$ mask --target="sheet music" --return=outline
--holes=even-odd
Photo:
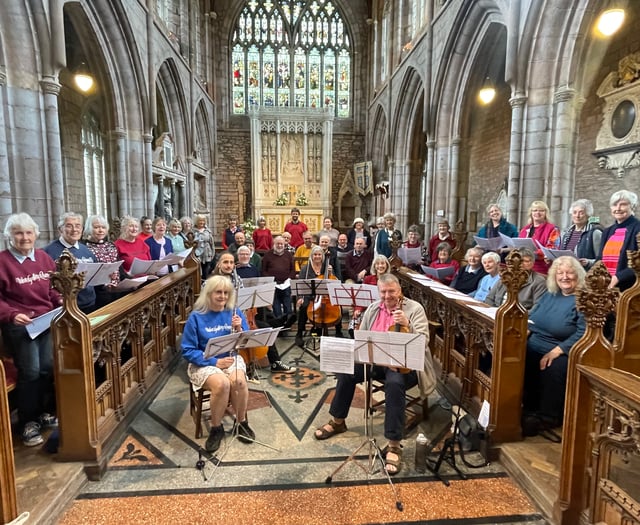
[[[484,238],[476,236],[472,236],[479,247],[487,251],[497,251],[506,245],[505,241],[500,237]]]
[[[245,288],[249,288],[254,287],[268,283],[274,283],[274,276],[265,276],[263,277],[255,277],[243,278],[242,281]]]
[[[523,238],[519,237],[513,238],[507,236],[500,232],[499,234],[501,239],[502,239],[507,247],[516,249],[521,248],[527,248],[531,250],[535,253],[538,249],[533,239],[527,237]]]
[[[155,280],[158,278],[154,276],[142,276],[135,278],[129,278],[121,280],[115,288],[116,290],[123,291],[129,291],[134,290],[138,288],[147,281]]]
[[[354,356],[354,341],[349,339],[321,336],[320,341],[320,370],[329,373],[338,373],[353,374],[355,361]]]
[[[439,280],[443,280],[446,277],[454,274],[456,270],[454,266],[450,266],[442,268],[434,268],[429,266],[421,265],[422,270],[426,275],[434,278]]]
[[[416,264],[422,264],[422,250],[420,247],[412,248],[408,248],[403,246],[398,249],[398,257],[402,260],[405,265]]]
[[[543,253],[544,257],[552,261],[561,256],[570,256],[574,258],[577,258],[575,253],[570,250],[560,250],[550,249],[543,246],[540,242],[536,240],[537,245]]]
[[[148,274],[154,274],[163,268],[170,265],[176,264],[176,260],[174,257],[171,257],[160,260],[141,260],[135,257],[129,272],[131,275]],[[177,260],[180,261],[179,257]]]
[[[272,282],[262,284],[257,286],[240,288],[238,291],[237,303],[236,307],[243,311],[249,308],[260,307],[272,305],[274,301],[275,287],[273,281]]]
[[[53,319],[63,308],[60,306],[48,312],[37,317],[33,318],[31,323],[25,326],[26,329],[31,339],[34,339],[44,332],[50,328],[51,323]]]
[[[118,273],[119,269],[123,262],[124,261],[119,261],[112,263],[96,263],[80,262],[79,260],[75,273],[80,273],[85,272],[84,281],[84,287],[111,284],[111,277],[113,273]]]
[[[327,287],[330,299],[332,305],[336,306],[353,306],[366,308],[373,302],[380,299],[378,287],[375,285],[350,283],[343,283],[333,280],[328,282]]]
[[[276,284],[276,288],[283,290],[288,289],[291,285],[291,279],[289,278],[284,281],[284,282],[280,284]]]
[[[413,370],[424,370],[424,365],[426,338],[424,334],[396,332],[381,332],[357,330],[354,332],[355,342],[354,359],[358,362],[388,366],[409,368]]]
[[[271,346],[275,341],[280,330],[268,327],[259,329],[233,333],[209,339],[203,355],[207,358],[231,352],[239,348],[251,348],[259,346]]]

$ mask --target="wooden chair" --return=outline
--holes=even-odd
[[[210,402],[210,392],[202,388],[198,388],[189,382],[190,398],[190,413],[193,419],[195,426],[195,438],[198,439],[203,436],[202,425],[203,406],[206,402]]]

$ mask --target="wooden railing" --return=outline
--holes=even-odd
[[[528,274],[521,266],[521,256],[514,252],[509,258],[501,277],[508,291],[508,299],[495,313],[495,318],[483,312],[482,304],[469,298],[456,298],[444,294],[409,269],[401,268],[398,272],[404,294],[424,305],[432,330],[430,345],[441,389],[452,402],[460,402],[468,411],[477,417],[484,399],[490,403],[490,423],[488,429],[494,443],[521,440],[520,416],[527,330],[527,312],[518,302],[518,291],[526,280]]]
[[[168,376],[171,365],[179,358],[178,343],[182,324],[186,319],[200,290],[200,263],[193,257],[186,258],[184,267],[86,316],[77,308],[76,297],[82,285],[82,277],[74,273],[76,262],[70,254],[63,254],[58,261],[58,271],[52,275],[52,285],[62,293],[64,300],[63,312],[52,322],[52,335],[54,348],[56,394],[60,433],[58,459],[64,461],[83,461],[87,463],[86,472],[91,479],[98,479],[104,471],[108,457],[129,422],[161,385],[161,378]],[[94,373],[94,363],[102,366],[97,367],[98,382]]]
[[[14,520],[17,516],[17,501],[14,458],[9,405],[8,400],[8,388],[5,373],[5,369],[2,361],[0,358],[0,518],[4,524]]]

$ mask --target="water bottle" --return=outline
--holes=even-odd
[[[427,455],[428,441],[426,437],[423,433],[419,433],[416,439],[415,452],[415,472],[422,473],[426,472],[426,465]]]

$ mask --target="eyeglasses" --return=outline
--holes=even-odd
[[[71,224],[65,224],[64,227],[64,229],[69,230],[78,230],[78,231],[82,230],[82,225],[76,224],[77,225]]]

